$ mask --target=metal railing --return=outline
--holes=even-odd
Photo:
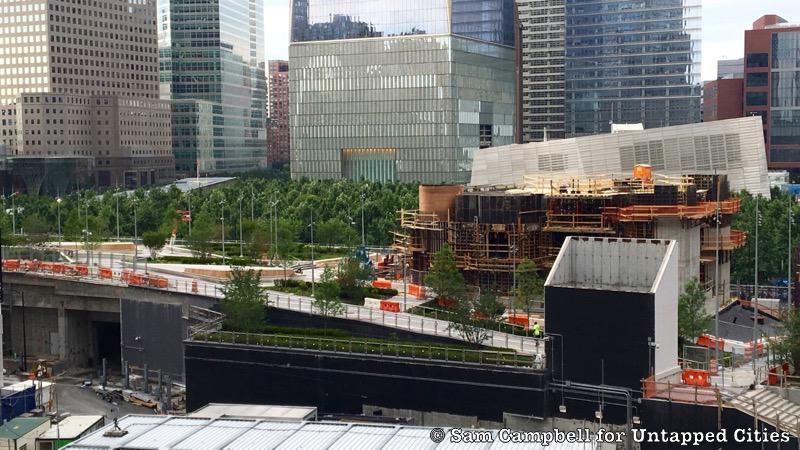
[[[3,270],[7,272],[27,273],[39,276],[118,286],[122,287],[135,286],[145,289],[150,289],[195,295],[219,299],[224,297],[221,285],[197,280],[168,278],[131,272],[126,276],[123,268],[108,269],[98,266],[74,265],[74,267],[81,266],[80,271],[76,270],[62,273],[42,270],[40,265],[33,271],[28,264],[10,265],[4,261]],[[345,304],[343,313],[336,317],[371,323],[412,332],[461,340],[465,340],[458,332],[454,331],[449,321],[408,314],[383,311],[356,305]],[[483,345],[499,348],[506,348],[528,355],[545,354],[545,340],[487,329],[487,339]],[[274,307],[317,315],[321,315],[313,306],[313,298],[296,296],[269,291],[267,302]],[[157,277],[158,284],[149,282],[152,277]]]
[[[406,313],[397,313],[374,309],[356,305],[345,304],[343,312],[335,317],[367,322],[383,326],[417,333],[450,338],[464,340],[457,331],[454,331],[449,321],[424,317]],[[512,349],[520,353],[533,355],[538,354],[543,355],[545,351],[545,339],[539,339],[491,330],[487,330],[488,338],[483,344],[491,347]],[[270,292],[269,299],[269,304],[277,308],[312,314],[320,314],[313,306],[313,299]]]
[[[421,360],[433,360],[484,365],[541,368],[545,367],[543,359],[536,361],[530,356],[520,355],[514,352],[483,350],[403,343],[397,343],[365,339],[349,339],[312,336],[298,336],[275,334],[257,334],[221,331],[212,333],[203,333],[195,335],[192,341],[244,345],[263,347],[286,348],[349,354],[361,354]]]

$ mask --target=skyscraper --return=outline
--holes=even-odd
[[[377,181],[464,182],[468,179],[473,153],[480,148],[513,142],[515,116],[514,99],[515,94],[513,0],[293,0],[289,76],[292,177],[369,179]]]
[[[745,46],[744,115],[761,116],[763,125],[769,167],[776,169],[800,169],[800,24],[791,24],[779,16],[767,15],[754,22],[751,30],[745,31]]]
[[[276,163],[289,163],[289,101],[288,96],[289,66],[287,61],[274,60],[269,62],[267,66],[268,89],[267,102],[267,113],[269,118],[268,129],[268,161],[271,166]]]
[[[698,122],[700,118],[700,46],[701,8],[699,0],[639,0],[608,2],[597,0],[517,0],[520,29],[521,89],[520,101],[523,113],[523,140],[541,140],[545,126],[551,137],[561,137],[562,124],[565,137],[609,132],[611,123],[642,123],[648,128]],[[563,71],[560,65],[563,47]],[[564,102],[562,122],[561,98]]]
[[[253,170],[266,165],[266,84],[264,70],[263,2],[259,0],[158,0],[158,18],[161,76],[161,98],[173,100],[173,144],[178,172],[185,174],[200,172],[206,174],[237,172]],[[211,128],[197,126],[203,122],[212,124]]]
[[[171,150],[169,103],[158,99],[158,56],[155,0],[126,1],[122,0],[102,0],[78,3],[63,0],[5,2],[0,9],[0,114],[0,155],[15,176],[14,186],[33,192],[61,192],[76,187],[77,177],[89,176],[101,187],[136,187],[174,180],[174,161]]]

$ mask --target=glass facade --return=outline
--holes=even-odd
[[[782,32],[772,34],[772,63],[771,74],[772,78],[771,91],[771,112],[770,141],[771,145],[797,145],[798,149],[784,149],[779,152],[783,158],[788,159],[790,155],[796,156],[800,150],[800,32]],[[777,149],[771,149],[771,159],[775,162],[775,154]]]
[[[494,146],[513,143],[515,80],[514,50],[508,47],[451,35],[440,35],[305,43],[295,43],[290,46],[290,81],[292,176],[296,178],[367,178],[378,181],[468,182],[474,152],[489,138]]]
[[[566,99],[565,123],[567,136],[575,136],[609,132],[611,123],[643,123],[646,128],[652,128],[698,122],[700,118],[700,46],[701,12],[701,0],[632,0],[628,1],[566,0],[566,60],[565,77]]]
[[[162,99],[206,101],[211,107],[213,141],[210,159],[183,145],[178,136],[187,122],[202,122],[204,118],[186,119],[185,114],[205,114],[205,108],[189,107],[190,102],[179,105],[173,125],[177,164],[180,169],[194,168],[186,173],[193,174],[200,160],[203,173],[239,172],[253,170],[266,165],[266,124],[265,117],[266,83],[264,71],[263,3],[259,0],[159,0],[158,13]]]
[[[301,42],[361,38],[407,36],[412,35],[453,33],[472,38],[510,45],[514,45],[514,31],[513,0],[292,0],[292,42]]]

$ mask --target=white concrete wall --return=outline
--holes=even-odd
[[[591,238],[579,237],[566,240],[547,279],[547,286],[557,286],[640,292],[650,292],[662,265],[664,257],[670,245],[669,241],[604,238]]]
[[[690,279],[695,278],[699,279],[700,271],[701,239],[701,230],[700,226],[695,226],[688,229],[679,219],[659,219],[656,224],[655,237],[659,239],[677,240],[679,250],[678,273],[678,282],[681,290]]]
[[[656,344],[654,363],[654,372],[657,380],[668,376],[679,370],[678,361],[678,298],[680,291],[678,282],[680,251],[676,242],[671,251],[666,254],[664,263],[654,285],[655,293],[655,321],[654,340]]]

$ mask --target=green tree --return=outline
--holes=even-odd
[[[271,237],[266,225],[259,221],[250,222],[250,228],[249,233],[244,233],[249,243],[249,253],[251,258],[255,260],[260,260],[268,250],[271,242]]]
[[[517,285],[513,299],[515,307],[522,309],[525,313],[529,315],[533,309],[543,309],[544,279],[539,275],[538,268],[532,260],[524,259],[517,267]]]
[[[315,289],[315,297],[313,303],[313,307],[323,316],[325,331],[327,328],[328,318],[337,316],[344,313],[346,307],[342,303],[340,297],[341,290],[334,273],[330,267],[326,267]]]
[[[194,223],[187,243],[190,249],[203,259],[208,259],[212,250],[212,243],[215,233],[215,225],[209,214],[204,212],[197,215],[197,219]]]
[[[776,360],[789,363],[793,366],[795,374],[800,373],[800,309],[795,308],[790,310],[786,318],[783,323],[784,329],[784,334],[777,339],[772,340],[769,345],[769,348],[772,352]]]
[[[163,231],[146,231],[142,236],[142,242],[145,247],[147,247],[151,254],[151,258],[155,259],[157,257],[157,253],[165,246],[167,238],[167,233]]]
[[[486,326],[489,321],[502,315],[503,307],[497,300],[496,295],[490,289],[480,294],[462,294],[458,297],[446,297],[456,301],[452,309],[451,323],[447,327],[460,335],[464,341],[479,347],[491,338],[491,332]]]
[[[432,289],[438,297],[442,298],[455,300],[465,297],[465,282],[463,277],[455,262],[453,252],[448,244],[444,244],[438,252],[434,255],[434,259],[431,267],[428,273],[424,278],[426,286]]]
[[[29,243],[36,245],[47,241],[49,232],[49,226],[45,219],[37,214],[31,214],[25,216],[22,221],[22,229],[26,236]]]
[[[220,303],[222,311],[225,315],[225,327],[230,330],[244,332],[258,332],[263,329],[265,316],[265,302],[267,298],[266,291],[260,284],[261,273],[253,270],[246,270],[240,267],[232,267],[229,279],[224,284],[222,290],[224,297]]]
[[[341,259],[338,269],[338,282],[341,297],[353,300],[361,299],[364,286],[372,278],[372,272],[371,268],[365,265],[355,252],[351,252],[349,255]]]
[[[711,328],[713,317],[705,312],[705,293],[697,279],[692,279],[686,283],[683,293],[680,294],[678,305],[678,328],[679,336],[687,340],[693,341]]]
[[[349,246],[358,239],[357,234],[353,228],[340,218],[335,217],[316,224],[315,235],[315,239],[317,243],[330,245],[335,244],[343,244]]]

